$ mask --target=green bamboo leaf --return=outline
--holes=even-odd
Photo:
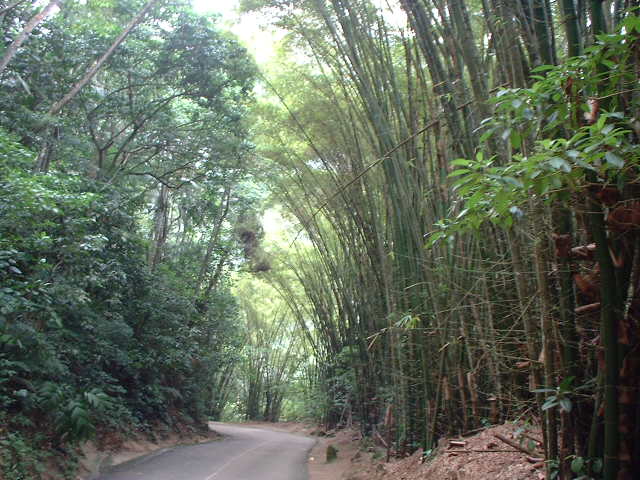
[[[574,380],[575,380],[575,376],[570,376],[568,377],[567,377],[560,383],[559,388],[560,391],[569,391]]]
[[[464,167],[471,165],[472,162],[470,160],[462,158],[458,158],[449,163],[451,164],[449,165],[456,166],[466,166]]]
[[[602,459],[598,458],[594,460],[593,459],[592,469],[594,473],[598,474],[602,472],[603,467],[603,463]]]
[[[596,170],[593,166],[582,160],[576,159],[575,163],[583,168],[584,168],[588,170],[594,171]]]
[[[552,70],[556,68],[557,67],[553,65],[543,64],[545,65],[541,65],[531,70],[532,73],[538,73],[547,71]]]
[[[605,154],[605,158],[607,162],[608,163],[618,168],[622,168],[624,165],[624,160],[613,152],[607,151]]]
[[[455,177],[471,172],[471,170],[469,169],[457,169],[452,172],[448,174],[448,177]]]
[[[571,412],[572,408],[572,403],[570,399],[568,398],[561,398],[559,401],[560,408],[564,411],[567,412]]]
[[[602,128],[601,133],[604,135],[608,135],[613,131],[615,127],[611,124],[607,124]]]
[[[439,240],[445,236],[447,234],[443,231],[437,231],[429,234],[428,233],[427,248],[431,247],[436,244]]]
[[[555,389],[547,388],[541,388],[537,389],[531,390],[532,393],[550,393],[555,392]]]
[[[554,395],[550,396],[549,396],[541,408],[543,410],[547,410],[554,407],[558,404],[557,397]]]
[[[501,177],[502,181],[517,188],[521,188],[523,187],[523,183],[521,181],[514,177],[510,176],[505,176]]]
[[[567,173],[571,172],[571,167],[569,163],[564,159],[560,157],[553,157],[549,159],[549,163],[553,168],[557,170],[561,170]]]
[[[469,211],[469,209],[467,208],[465,209],[463,209],[456,217],[457,220],[464,218],[464,216],[466,216]]]
[[[480,142],[484,142],[488,140],[494,133],[494,131],[493,129],[485,132],[480,136]]]
[[[625,18],[625,19],[623,23],[627,31],[631,31],[635,30],[636,32],[640,33],[640,17],[636,15],[630,15]]]

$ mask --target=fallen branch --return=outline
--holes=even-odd
[[[388,444],[387,443],[384,439],[377,430],[375,433],[376,438],[380,441],[385,448],[388,448]]]
[[[601,306],[600,302],[590,304],[586,305],[575,308],[575,313],[578,314],[588,313],[600,310],[600,306]]]
[[[511,446],[517,450],[524,453],[530,456],[533,452],[530,450],[520,445],[516,442],[507,438],[504,436],[500,434],[497,433],[493,435],[494,437]]]
[[[464,441],[458,441],[450,440],[449,443],[449,448],[454,447],[464,447],[466,446],[466,442]]]
[[[577,260],[593,260],[596,246],[594,242],[592,244],[581,246],[575,247],[570,250],[570,258]]]
[[[520,453],[520,451],[518,450],[512,450],[494,449],[490,450],[474,449],[466,449],[462,450],[447,450],[446,453]]]
[[[521,433],[520,436],[527,439],[531,440],[538,443],[540,445],[544,444],[543,443],[542,440],[539,439],[525,433]]]
[[[483,426],[485,427],[481,427],[465,432],[460,436],[465,437],[466,437],[474,435],[479,432],[486,430],[489,428],[491,428],[491,426]]]

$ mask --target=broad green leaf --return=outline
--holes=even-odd
[[[572,460],[571,464],[571,468],[572,472],[578,474],[582,473],[585,464],[584,459],[583,457],[577,457]]]
[[[522,143],[522,138],[521,134],[517,131],[513,131],[510,138],[511,140],[511,144],[514,149],[518,149],[521,147]]]

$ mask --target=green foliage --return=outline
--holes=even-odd
[[[585,390],[592,387],[592,385],[583,385],[576,387],[573,384],[575,380],[575,377],[567,377],[557,387],[552,389],[548,388],[536,389],[532,392],[550,394],[546,398],[544,403],[541,408],[545,410],[552,408],[557,408],[561,411],[569,413],[572,411],[573,407],[572,396],[579,394],[581,390]]]
[[[244,165],[252,149],[245,122],[256,72],[255,64],[232,34],[221,30],[215,19],[195,14],[187,0],[152,9],[87,86],[55,117],[45,113],[93,64],[146,2],[140,0],[69,3],[41,23],[0,76],[0,407],[2,413],[0,477],[37,479],[48,450],[64,459],[78,443],[110,431],[152,430],[159,422],[171,426],[187,423],[201,428],[210,415],[218,415],[228,397],[226,379],[238,361],[242,339],[238,305],[230,290],[229,273],[243,262],[233,227],[256,206],[255,197],[241,183],[247,179]],[[27,3],[3,13],[0,22],[13,37],[39,7]],[[37,154],[50,143],[50,171],[44,175],[32,173]]]
[[[2,467],[3,478],[10,480],[28,480],[34,478],[45,472],[44,462],[52,455],[40,448],[24,435],[18,432],[11,432],[0,435],[0,464]]]
[[[6,156],[0,180],[0,343],[0,407],[10,413],[5,430],[0,431],[0,442],[8,447],[1,465],[6,478],[37,478],[35,472],[46,456],[38,451],[48,443],[61,447],[91,438],[99,430],[122,430],[146,427],[161,421],[171,424],[177,421],[201,422],[207,416],[207,378],[224,364],[224,349],[238,338],[237,309],[229,293],[221,292],[212,297],[205,316],[195,309],[188,284],[167,273],[154,275],[147,267],[145,241],[134,217],[139,204],[122,200],[135,192],[126,188],[108,187],[78,174],[60,173],[39,176],[23,170],[22,161],[32,155],[4,136],[0,141]]]
[[[586,186],[586,171],[595,172],[602,181],[621,186],[640,162],[640,148],[635,141],[636,119],[623,114],[618,93],[635,85],[631,44],[627,35],[599,35],[600,42],[590,48],[585,56],[572,59],[567,63],[556,67],[545,65],[534,70],[536,81],[530,88],[500,90],[493,99],[495,106],[495,116],[484,121],[482,138],[489,152],[499,143],[504,153],[488,157],[482,150],[472,159],[457,159],[450,163],[455,168],[449,175],[453,190],[461,197],[464,206],[447,219],[440,222],[428,240],[428,247],[458,231],[475,230],[486,220],[507,229],[525,213],[530,198],[537,197],[549,201],[567,201],[573,193],[582,192]],[[597,90],[602,98],[590,97]],[[634,17],[629,17],[626,22],[635,22]],[[601,73],[604,65],[607,74]]]

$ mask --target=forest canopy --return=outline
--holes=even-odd
[[[189,424],[202,427],[208,419],[309,419],[331,428],[354,425],[398,458],[422,449],[428,457],[440,439],[512,420],[538,432],[547,478],[624,480],[640,477],[640,267],[639,114],[640,6],[638,0],[300,0],[245,0],[238,3],[242,16],[269,32],[274,54],[259,67],[251,57],[251,38],[238,39],[218,17],[195,12],[189,1],[136,0],[0,2],[0,22],[5,33],[0,49],[0,464],[7,479],[31,478],[43,462],[99,434]],[[277,229],[264,223],[279,218]]]

